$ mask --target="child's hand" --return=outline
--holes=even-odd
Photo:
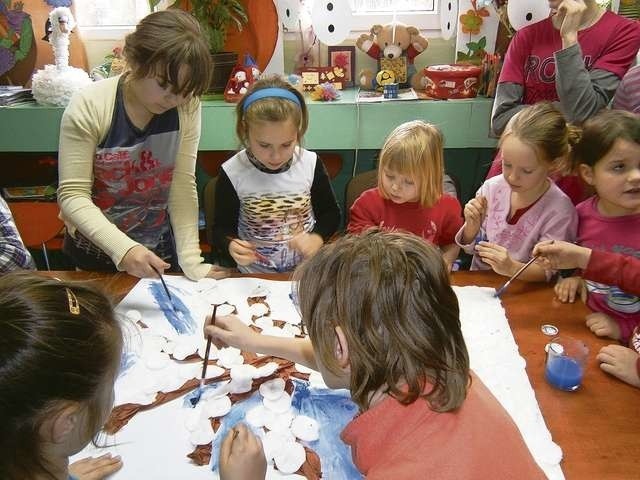
[[[211,278],[218,279],[228,278],[231,274],[231,269],[219,266],[220,265],[212,265],[209,271],[205,277]]]
[[[311,233],[302,233],[293,237],[289,242],[289,247],[301,253],[304,258],[307,258],[312,256],[323,246],[324,242],[322,238],[319,234]]]
[[[514,274],[517,269],[517,263],[510,257],[506,248],[500,245],[485,241],[481,241],[476,245],[475,249],[481,260],[489,265],[498,274],[506,276],[510,276]]]
[[[577,42],[577,35],[582,21],[583,15],[587,8],[584,0],[563,0],[559,6],[557,12],[558,18],[560,22],[560,34],[563,40],[563,48],[566,48]]]
[[[596,312],[586,316],[586,326],[596,335],[600,337],[607,337],[616,340],[620,340],[621,336],[620,328],[617,322],[607,315],[599,312]]]
[[[236,238],[234,238],[229,245],[229,253],[236,263],[240,266],[246,266],[256,262],[257,258],[256,253],[256,247],[250,242]]]
[[[75,462],[69,465],[69,473],[79,480],[101,480],[121,469],[123,464],[120,456],[113,456],[109,453],[96,458],[88,457]]]
[[[119,264],[119,269],[125,271],[129,274],[141,278],[157,278],[157,274],[153,267],[154,267],[161,273],[172,265],[167,263],[150,250],[142,245],[136,245],[127,252]]]
[[[531,255],[540,257],[535,261],[548,270],[579,268],[585,269],[591,256],[591,250],[565,241],[553,240],[548,240],[537,243]]]
[[[584,288],[582,277],[575,277],[561,278],[559,279],[554,288],[555,296],[563,303],[574,303],[576,296],[581,296]]]
[[[473,198],[465,205],[464,212],[465,223],[463,233],[463,237],[464,243],[471,243],[480,229],[487,210],[487,205],[488,205],[486,197],[480,195],[474,198]]]
[[[602,348],[597,355],[597,360],[601,362],[600,367],[602,370],[616,377],[633,386],[640,388],[640,377],[636,367],[639,354],[632,349],[619,345],[609,345]]]
[[[266,473],[267,464],[261,442],[244,424],[238,423],[229,432],[223,441],[220,449],[219,466],[219,474],[220,480],[264,480]]]
[[[232,346],[242,350],[254,352],[256,349],[254,345],[256,337],[260,338],[260,334],[250,328],[235,315],[227,316],[216,316],[215,324],[210,324],[212,320],[208,316],[205,322],[204,333],[205,337],[211,337],[215,345],[219,348],[226,346]]]

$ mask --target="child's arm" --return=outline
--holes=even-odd
[[[382,201],[377,190],[363,192],[355,201],[350,208],[349,221],[347,227],[347,232],[351,234],[358,234],[364,230],[373,227],[383,227],[382,214]]]
[[[223,345],[232,346],[245,351],[265,354],[287,359],[294,362],[299,363],[317,371],[317,366],[311,343],[308,338],[287,338],[263,335],[251,329],[236,316],[228,316],[216,317],[215,325],[209,325],[209,318],[205,324],[205,336],[210,336],[216,345]]]
[[[624,291],[636,295],[640,295],[640,259],[634,257],[611,252],[593,250],[569,242],[559,241],[545,241],[537,244],[533,251],[533,255],[540,255],[539,261],[546,269],[562,269],[579,268],[583,270],[583,278],[610,285],[616,285]]]
[[[224,169],[220,168],[215,190],[214,215],[214,222],[212,230],[214,247],[221,253],[225,254],[229,252],[230,243],[232,238],[237,238],[238,221],[240,210],[240,202],[237,193]]]
[[[186,277],[197,281],[211,273],[212,264],[204,263],[200,248],[198,225],[198,197],[195,178],[196,160],[201,129],[201,108],[198,100],[193,100],[187,104],[178,108],[180,123],[180,139],[179,148],[176,154],[168,200],[168,210],[179,264]]]
[[[510,277],[516,273],[525,263],[517,261],[511,258],[507,249],[500,245],[491,242],[483,241],[476,244],[476,252],[482,261],[486,263],[498,274]],[[532,282],[541,281],[545,281],[547,278],[545,269],[540,265],[534,263],[521,273],[518,279]]]
[[[337,230],[341,220],[341,213],[330,181],[323,163],[318,156],[316,160],[313,183],[311,187],[311,202],[315,218],[315,225],[311,233],[319,235],[325,243]]]
[[[487,212],[488,204],[487,197],[479,194],[475,197],[468,201],[464,208],[464,224],[456,236],[456,243],[465,249],[466,253],[475,253],[474,248],[477,237]]]
[[[443,258],[447,266],[449,271],[451,271],[452,266],[459,254],[460,248],[457,244],[451,242],[451,244],[443,246],[441,248]]]

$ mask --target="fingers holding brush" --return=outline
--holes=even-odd
[[[267,465],[266,460],[260,439],[251,432],[246,425],[238,422],[229,432],[221,444],[219,462],[220,480],[261,480],[265,478]]]

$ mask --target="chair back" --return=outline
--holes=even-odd
[[[345,219],[348,224],[350,208],[361,193],[368,189],[373,188],[377,185],[377,177],[378,173],[377,170],[370,170],[356,175],[347,182],[345,196]]]
[[[59,217],[59,207],[57,202],[18,201],[8,203],[18,230],[25,245],[31,248],[41,248],[56,237],[62,230],[64,226],[63,222]]]

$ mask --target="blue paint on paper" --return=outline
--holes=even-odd
[[[168,286],[169,289],[173,291],[172,297],[173,303],[170,301],[160,281],[149,283],[149,290],[165,317],[178,334],[195,334],[197,323],[193,318],[189,309],[182,301],[180,297],[176,295],[175,291]]]
[[[223,381],[205,385],[201,390],[199,386],[194,390],[185,395],[183,403],[183,407],[188,408],[192,408],[196,405],[193,402],[196,397],[199,401],[202,396],[207,397],[212,397],[216,396],[215,391],[220,390],[226,387],[227,381]]]
[[[132,367],[133,367],[137,360],[137,355],[131,352],[127,352],[123,351],[121,357],[118,376],[122,376]]]
[[[295,414],[305,415],[314,419],[318,422],[320,429],[320,439],[314,442],[302,442],[319,455],[323,478],[335,480],[347,480],[363,477],[353,463],[350,448],[341,441],[340,434],[345,427],[358,412],[358,407],[353,403],[347,390],[340,390],[318,389],[310,387],[307,382],[292,379],[294,386],[294,391],[292,401],[292,409]],[[262,396],[256,391],[251,397],[234,405],[229,413],[224,417],[213,441],[212,448],[211,466],[213,471],[217,471],[218,467],[220,446],[230,429],[239,422],[244,422],[247,412],[262,404]]]

